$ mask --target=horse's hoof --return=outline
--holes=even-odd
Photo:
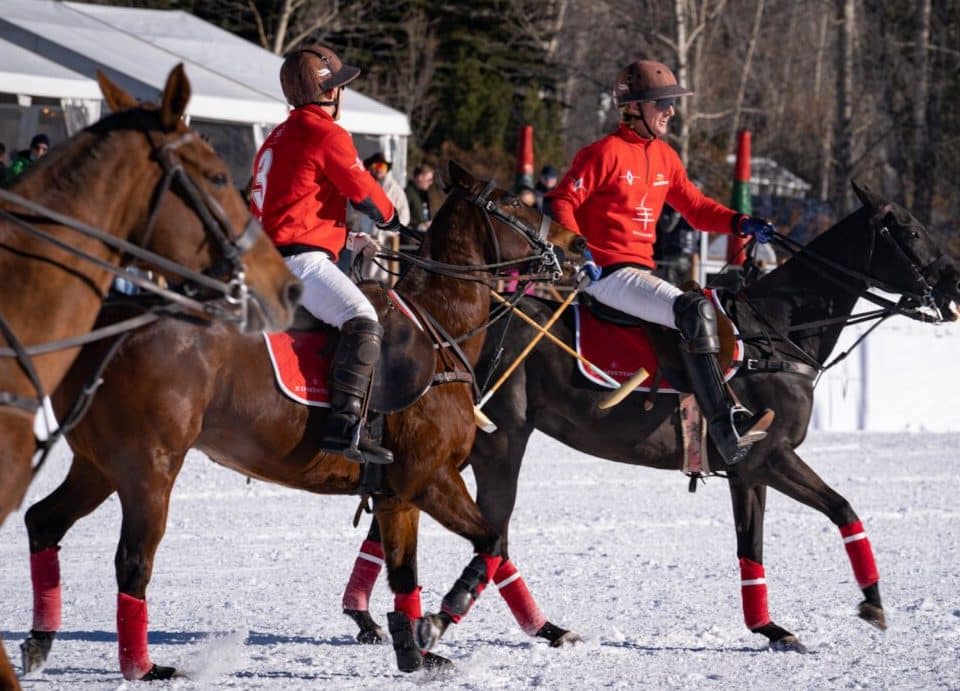
[[[414,636],[412,623],[407,615],[402,612],[397,611],[388,613],[388,625],[393,642],[393,646],[396,655],[398,668],[402,671],[408,673],[416,671],[424,665],[424,656],[418,649]]]
[[[427,614],[418,621],[415,628],[416,643],[420,651],[428,651],[434,647],[446,629],[445,623],[443,619],[440,615],[432,614]]]
[[[874,604],[864,601],[859,604],[858,616],[880,630],[887,630],[887,625],[883,608]]]
[[[583,639],[577,634],[557,626],[548,621],[536,632],[535,637],[543,638],[549,642],[551,647],[558,648],[570,644],[581,642]]]
[[[160,666],[154,663],[152,667],[139,681],[157,681],[168,680],[174,678],[182,678],[185,676],[180,673],[173,667]]]
[[[770,642],[769,646],[772,650],[780,652],[789,652],[806,653],[807,649],[800,641],[797,636],[791,634],[781,638]]]
[[[422,654],[423,660],[423,665],[424,669],[434,671],[449,669],[454,667],[453,661],[431,652],[427,652]]]
[[[346,609],[342,612],[349,617],[357,624],[360,629],[356,637],[357,641],[362,644],[381,644],[387,642],[387,635],[383,628],[373,620],[368,611],[356,610],[348,610]]]
[[[22,668],[24,674],[41,669],[44,665],[51,649],[55,632],[51,632],[31,631],[30,636],[20,645]]]

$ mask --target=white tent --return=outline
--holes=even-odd
[[[91,80],[99,69],[139,99],[157,101],[171,67],[183,62],[193,91],[187,113],[192,125],[204,132],[237,170],[248,170],[253,151],[262,140],[264,131],[283,120],[288,112],[277,79],[282,58],[182,11],[147,10],[101,6],[50,0],[0,0],[0,40]],[[349,89],[345,95],[341,124],[356,137],[362,154],[381,148],[394,162],[394,170],[401,173],[405,169],[406,139],[410,132],[406,115]],[[21,64],[21,81],[0,81],[0,93],[21,93],[16,85],[33,77],[30,64]]]

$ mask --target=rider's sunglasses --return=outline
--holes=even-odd
[[[658,111],[665,111],[672,107],[676,105],[677,97],[669,97],[665,98],[658,99],[653,102],[655,106]]]

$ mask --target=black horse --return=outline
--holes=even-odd
[[[797,255],[780,268],[723,299],[724,307],[738,327],[746,343],[745,364],[730,383],[737,397],[751,409],[773,408],[778,414],[767,438],[755,446],[744,461],[728,469],[711,443],[708,453],[711,468],[729,478],[737,540],[745,623],[754,632],[766,636],[774,649],[804,650],[797,636],[774,623],[768,614],[763,559],[763,520],[768,486],[823,513],[839,528],[863,598],[858,615],[881,630],[886,626],[873,554],[859,518],[845,498],[828,486],[795,452],[806,436],[812,409],[815,383],[846,324],[851,322],[854,305],[864,295],[880,304],[876,318],[898,313],[926,321],[955,318],[949,305],[960,298],[957,267],[932,242],[923,226],[906,211],[853,184],[864,206],[802,249],[779,237]],[[680,471],[683,454],[677,395],[631,395],[620,405],[604,411],[598,406],[609,394],[583,379],[574,360],[545,338],[484,409],[499,429],[493,434],[479,434],[469,457],[476,478],[478,506],[501,532],[504,561],[494,580],[524,631],[560,645],[575,635],[549,622],[540,612],[508,556],[508,531],[523,455],[534,428],[587,454],[620,462]],[[510,363],[535,334],[531,327],[515,321],[505,334],[503,323],[487,340],[481,363]],[[361,623],[355,611],[373,585],[369,559],[359,559],[343,602],[345,612]],[[526,298],[521,309],[543,325],[556,305]],[[550,331],[568,344],[573,344],[573,319],[565,319]],[[375,521],[362,550],[375,552],[379,536]],[[901,296],[897,304],[868,292],[870,286]],[[360,640],[377,639],[378,629],[361,626]]]

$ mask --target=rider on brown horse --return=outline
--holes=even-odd
[[[348,132],[337,124],[343,87],[359,75],[359,68],[344,64],[328,47],[317,45],[296,50],[285,57],[280,74],[282,90],[293,109],[286,121],[274,129],[256,155],[250,207],[285,258],[289,269],[303,281],[302,305],[317,318],[342,330],[331,367],[332,407],[320,448],[359,462],[392,463],[392,454],[370,437],[363,422],[366,400],[380,352],[383,331],[374,308],[354,283],[335,264],[347,238],[345,220],[347,199],[385,230],[399,230],[400,224],[395,209],[380,187],[363,166]]]
[[[698,291],[684,292],[652,274],[655,265],[652,254],[657,222],[666,201],[695,228],[711,232],[749,234],[766,243],[775,230],[769,222],[740,214],[705,196],[691,183],[677,154],[664,140],[677,98],[693,92],[680,86],[672,72],[660,62],[642,60],[623,68],[615,86],[615,96],[622,120],[617,131],[579,151],[571,167],[551,197],[556,221],[584,235],[602,272],[594,271],[598,278],[584,291],[600,302],[644,320],[680,330],[683,338],[682,356],[695,395],[709,423],[710,436],[729,465],[743,459],[752,444],[763,438],[775,415],[770,409],[753,414],[732,399],[723,380],[716,357],[720,349],[714,306]]]

